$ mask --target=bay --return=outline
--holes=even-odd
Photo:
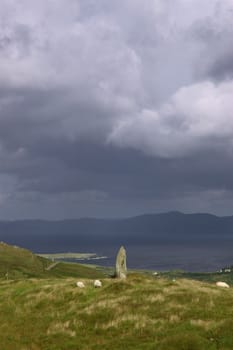
[[[175,244],[169,242],[152,245],[131,245],[125,246],[127,253],[127,264],[128,268],[137,269],[142,269],[159,271],[180,270],[194,272],[215,272],[223,267],[233,265],[233,242],[207,242],[196,242]],[[117,252],[119,247],[108,245],[102,247],[94,246],[96,247],[89,246],[82,249],[86,249],[86,251],[95,253],[97,255],[95,259],[90,259],[82,260],[76,259],[72,261],[83,263],[93,264],[103,266],[114,266]]]

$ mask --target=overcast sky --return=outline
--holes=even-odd
[[[207,212],[223,215],[233,215],[233,0],[0,0],[0,219],[44,218],[49,219],[76,218],[85,216],[106,217],[121,217],[144,213],[177,210],[185,212]]]

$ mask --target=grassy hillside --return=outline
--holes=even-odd
[[[1,349],[8,350],[103,350],[113,349],[167,350],[233,350],[233,289],[226,290],[218,289],[215,285],[202,282],[181,279],[174,281],[132,273],[126,281],[120,281],[108,279],[103,280],[103,287],[99,289],[94,289],[92,279],[83,280],[86,285],[86,289],[78,289],[75,283],[78,279],[30,279],[23,281],[0,281],[0,339]]]
[[[98,269],[82,265],[62,262],[54,264],[51,260],[36,256],[27,250],[5,244],[0,242],[0,350],[96,350],[121,349],[128,350],[228,350],[233,349],[233,288],[223,290],[206,281],[224,280],[233,283],[233,273],[202,274],[184,273],[178,271],[153,276],[148,272],[144,274],[131,273],[126,281],[120,281],[108,278]],[[98,290],[93,287],[94,278],[101,278],[104,286]],[[76,284],[77,280],[81,280],[86,284],[86,289],[77,289]],[[195,281],[191,278],[200,279],[204,281]]]
[[[205,282],[209,282],[213,283],[218,281],[220,280],[225,282],[232,286],[233,286],[233,271],[232,267],[230,272],[206,272],[208,273],[202,272],[191,272],[173,271],[165,272],[158,274],[162,277],[169,278],[167,279],[181,278],[188,279],[197,280]]]
[[[41,278],[64,277],[75,277],[98,278],[104,277],[103,273],[93,268],[88,267],[77,264],[71,263],[59,262],[54,268],[48,269],[54,263],[50,260],[35,255],[28,250],[24,249],[14,246],[8,245],[4,242],[0,242],[0,279],[12,279],[33,278],[37,277]]]
[[[3,242],[0,242],[0,277],[4,277],[13,278],[18,278],[26,276],[29,277],[42,276],[46,267],[50,263],[48,260],[40,258],[36,256],[31,252],[25,249],[20,248],[16,246],[7,245]]]

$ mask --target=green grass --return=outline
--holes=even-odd
[[[2,242],[0,244],[0,279],[10,279],[37,278],[79,277],[96,278],[100,278],[104,277],[103,272],[97,268],[93,268],[79,264],[73,263],[59,262],[55,267],[50,270],[47,270],[48,267],[54,263],[51,260],[38,256],[34,254],[28,250],[6,244]]]
[[[48,276],[55,277],[61,277],[59,278],[68,277],[91,278],[101,278],[105,277],[101,269],[99,269],[95,267],[91,267],[85,266],[81,264],[73,263],[59,262],[59,264],[57,265],[51,270],[47,272],[47,278]]]
[[[153,277],[151,273],[130,273],[126,281],[120,281],[105,277],[112,270],[71,263],[60,262],[50,270],[46,268],[51,265],[52,261],[35,255],[26,250],[0,243],[0,350],[121,350],[233,350],[233,288],[227,289],[220,289],[213,284],[217,280],[221,280],[233,285],[233,273],[186,273],[179,271],[163,273]],[[98,290],[93,287],[93,280],[100,277],[104,286]],[[86,285],[85,289],[79,289],[76,285],[77,280],[83,281]]]
[[[50,261],[36,256],[31,252],[25,249],[19,248],[15,246],[11,246],[1,242],[0,245],[0,278],[4,278],[8,276],[10,278],[34,277],[38,276],[42,276],[46,267],[50,264]]]
[[[192,272],[174,271],[170,271],[168,272],[160,273],[159,276],[162,276],[170,279],[179,278],[191,279],[213,283],[220,280],[225,282],[233,286],[233,272],[221,272],[223,273],[217,272],[206,272],[208,273],[202,272]]]
[[[99,289],[93,288],[93,279],[81,279],[86,285],[86,289],[77,289],[76,284],[77,279],[71,278],[34,279],[0,282],[0,348],[4,350],[77,350],[141,349],[150,350],[233,350],[233,289],[225,290],[218,288],[213,284],[184,279],[179,279],[174,282],[167,279],[151,277],[140,274],[130,274],[126,281],[119,281],[112,279],[102,279],[103,287]]]

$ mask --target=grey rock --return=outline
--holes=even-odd
[[[124,247],[122,246],[119,250],[118,255],[117,253],[116,264],[116,277],[122,279],[126,279],[127,275],[126,257],[126,251]]]

